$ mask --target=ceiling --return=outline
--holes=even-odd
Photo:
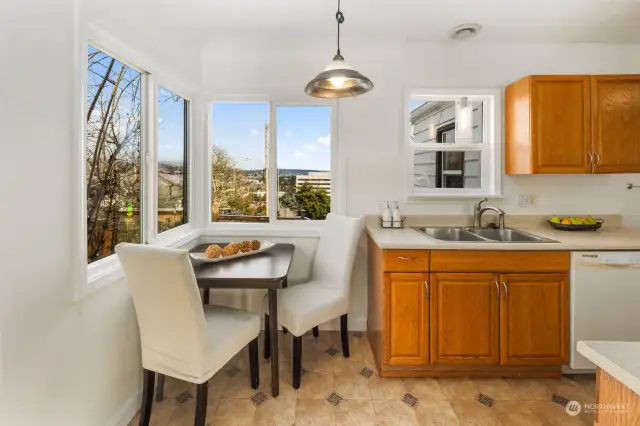
[[[411,41],[441,42],[447,40],[446,32],[454,26],[469,22],[477,22],[485,28],[471,43],[516,43],[580,42],[629,43],[640,42],[640,0],[386,0],[342,0],[342,7],[346,20],[343,29],[345,37],[360,39],[387,37]],[[139,26],[142,21],[146,33],[164,38],[169,37],[176,41],[203,42],[209,39],[237,36],[260,39],[280,39],[293,37],[312,40],[333,37],[336,24],[334,18],[337,2],[332,0],[109,0],[84,0],[83,7],[87,19],[104,24],[107,29],[119,26]]]

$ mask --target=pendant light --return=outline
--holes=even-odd
[[[353,69],[345,62],[340,50],[340,26],[345,20],[344,16],[340,10],[340,0],[338,0],[338,10],[336,13],[336,20],[338,24],[337,39],[337,52],[332,61],[326,68],[306,85],[305,89],[305,93],[311,96],[319,98],[335,98],[354,97],[372,90],[374,86],[370,79]]]

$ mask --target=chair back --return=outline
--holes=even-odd
[[[327,215],[314,259],[312,272],[313,280],[321,282],[343,292],[348,297],[351,281],[351,276],[359,239],[363,228],[363,219],[337,215],[332,213]]]
[[[116,252],[122,265],[131,292],[140,330],[143,367],[166,374],[175,371],[185,375],[196,377],[200,376],[207,370],[206,359],[209,350],[207,340],[205,319],[199,291],[187,250],[172,249],[135,244],[123,243],[116,246]]]

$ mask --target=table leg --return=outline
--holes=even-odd
[[[202,299],[203,305],[208,305],[209,303],[210,296],[210,292],[209,288],[204,288],[203,291],[203,297]]]
[[[287,288],[288,284],[288,281],[286,276],[282,284],[282,288]],[[288,330],[284,326],[282,327],[283,333],[284,334],[288,334]]]
[[[278,336],[278,326],[277,303],[277,289],[268,289],[269,307],[269,323],[270,341],[271,363],[272,396],[276,398],[279,394],[279,366],[278,357],[279,353]]]

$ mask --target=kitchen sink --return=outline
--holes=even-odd
[[[459,242],[494,243],[498,242],[507,243],[556,243],[557,241],[549,239],[511,228],[500,229],[462,227],[414,227],[415,230],[434,240],[452,242]]]

